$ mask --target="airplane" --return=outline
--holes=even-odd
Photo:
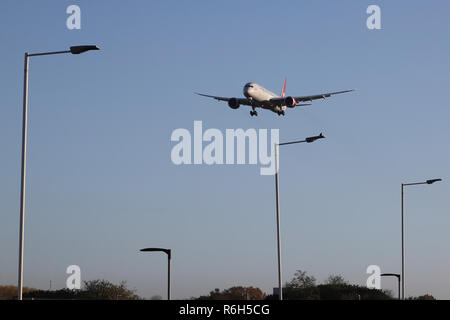
[[[242,105],[246,105],[251,107],[250,116],[257,116],[258,112],[254,109],[259,108],[266,109],[278,114],[284,116],[287,108],[294,108],[298,106],[308,106],[312,104],[298,103],[300,102],[304,102],[327,98],[332,95],[345,93],[353,91],[355,89],[307,96],[285,96],[286,88],[286,80],[285,78],[281,94],[280,96],[279,96],[256,83],[252,82],[246,83],[243,89],[243,93],[246,98],[231,98],[208,95],[195,92],[198,95],[215,99],[219,101],[227,101],[230,108],[237,109]]]

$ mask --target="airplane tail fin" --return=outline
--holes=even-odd
[[[284,83],[281,94],[282,99],[283,98],[285,97],[286,87],[287,78],[285,78]]]

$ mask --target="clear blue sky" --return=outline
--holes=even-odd
[[[192,129],[194,120],[202,120],[204,128],[279,128],[281,141],[323,133],[328,138],[314,144],[282,148],[280,169],[284,279],[289,280],[297,269],[306,270],[321,282],[330,274],[342,274],[348,281],[365,285],[367,265],[378,264],[384,272],[400,272],[400,183],[442,177],[445,183],[408,188],[406,195],[407,295],[430,293],[440,298],[450,298],[449,174],[450,170],[448,85],[450,76],[449,1],[291,1],[284,2],[238,1],[20,1],[4,0],[0,2],[1,75],[0,82],[0,284],[17,284],[17,273],[20,173],[20,149],[24,52],[62,50],[73,44],[98,44],[102,50],[78,56],[65,55],[32,58],[30,68],[29,132],[24,285],[47,289],[51,280],[55,289],[65,286],[67,265],[80,265],[83,280],[102,278],[115,282],[124,280],[142,296],[166,295],[166,257],[137,253],[141,247],[158,246],[173,248],[173,298],[187,298],[236,285],[258,286],[269,294],[277,284],[274,177],[259,175],[259,166],[174,166],[170,159],[172,130],[179,128]],[[253,80],[278,93],[286,76],[288,94],[302,95],[353,88],[358,91],[314,103],[314,107],[289,111],[285,118],[266,111],[252,118],[245,107],[235,111],[218,102],[193,95],[194,91],[229,96],[241,96],[243,84]],[[366,7],[372,3],[382,6],[382,30],[372,32],[366,28]],[[82,30],[66,29],[66,7],[77,3],[82,9]],[[389,279],[381,284],[396,293],[395,280]]]

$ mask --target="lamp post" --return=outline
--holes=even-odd
[[[168,287],[167,289],[168,299],[166,300],[171,300],[171,249],[157,248],[146,248],[139,250],[142,252],[163,252],[167,254],[168,258],[168,284],[167,282]]]
[[[26,176],[26,157],[27,135],[27,119],[28,97],[28,89],[29,57],[70,53],[75,54],[80,54],[87,51],[100,49],[94,45],[85,45],[83,46],[72,46],[69,50],[63,51],[36,53],[29,54],[25,52],[24,75],[23,109],[22,130],[22,148],[21,171],[21,183],[20,206],[20,216],[19,239],[19,255],[18,278],[18,300],[22,300],[23,284],[23,265],[24,243],[24,229],[25,207]]]
[[[383,276],[392,276],[397,278],[398,282],[398,298],[400,301],[401,297],[401,290],[400,286],[401,276],[400,274],[392,273],[384,273],[380,275]]]
[[[430,185],[436,182],[442,181],[442,179],[431,179],[423,182],[420,182],[401,184],[401,226],[402,248],[402,272],[401,276],[402,286],[402,298],[404,301],[405,297],[405,242],[404,221],[404,187],[406,186],[421,185],[426,184]]]
[[[278,263],[278,274],[279,296],[279,300],[283,300],[282,285],[282,268],[281,250],[280,227],[280,211],[279,188],[279,179],[278,168],[279,170],[278,160],[279,146],[295,144],[307,142],[305,143],[311,143],[319,139],[325,138],[321,132],[320,135],[306,138],[307,139],[295,141],[275,144],[275,176],[276,198],[276,209],[277,231],[277,241]]]

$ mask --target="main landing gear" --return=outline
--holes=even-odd
[[[279,117],[281,115],[285,116],[285,111],[283,110],[284,111],[279,111],[278,113]]]
[[[250,115],[253,116],[257,116],[258,115],[257,111],[253,110],[254,111],[250,111]]]

